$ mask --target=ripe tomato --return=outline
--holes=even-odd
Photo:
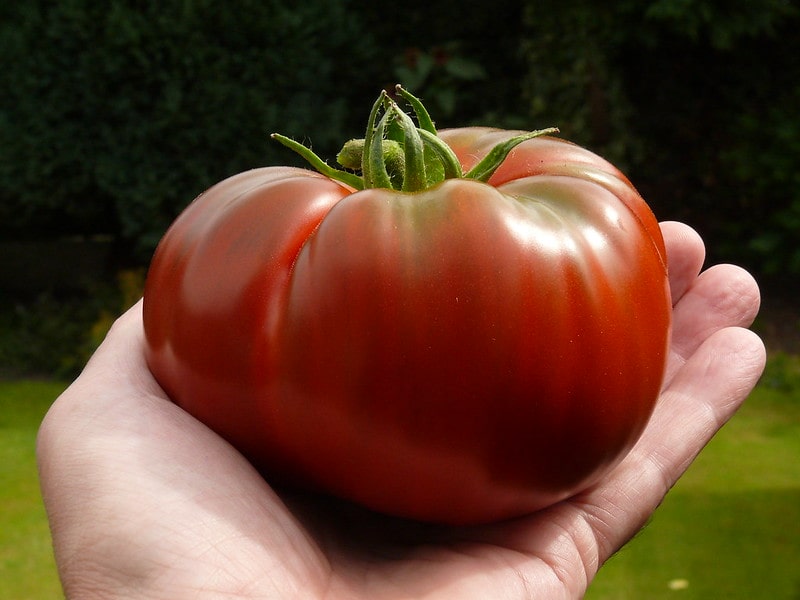
[[[168,230],[154,255],[145,290],[144,315],[148,365],[171,399],[232,443],[270,478],[347,498],[384,513],[443,523],[480,523],[529,513],[581,491],[614,466],[635,442],[651,414],[664,374],[671,314],[664,246],[656,219],[625,176],[605,160],[580,147],[550,136],[521,141],[486,181],[453,177],[417,191],[371,188],[360,190],[313,171],[281,167],[255,169],[224,180],[197,198]],[[497,144],[520,133],[484,128],[463,128],[439,133],[468,171]]]

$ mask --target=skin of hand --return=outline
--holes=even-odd
[[[600,566],[639,530],[707,442],[735,412],[755,384],[765,365],[765,349],[760,339],[747,329],[759,309],[759,290],[753,278],[740,268],[720,264],[700,273],[705,253],[701,238],[685,224],[662,223],[667,244],[674,309],[671,356],[661,396],[645,433],[629,455],[603,480],[577,496],[532,515],[492,525],[467,528],[440,528],[383,517],[337,501],[272,488],[235,449],[167,399],[144,363],[141,303],[121,317],[78,379],[56,400],[40,428],[37,447],[42,492],[49,518],[59,573],[67,599],[296,598],[354,599],[358,598],[551,599],[581,598]]]

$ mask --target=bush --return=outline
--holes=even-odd
[[[639,140],[630,129],[632,107],[624,89],[624,75],[619,68],[623,44],[630,31],[621,21],[624,17],[624,11],[588,1],[568,2],[569,10],[560,9],[555,1],[528,1],[525,15],[528,31],[522,47],[527,61],[527,73],[522,89],[528,112],[536,127],[557,126],[562,136],[605,156],[624,169],[635,157]]]
[[[74,375],[82,368],[90,348],[89,336],[93,322],[99,317],[100,309],[96,300],[88,296],[64,298],[49,292],[41,292],[33,298],[24,301],[5,298],[0,307],[0,378],[25,376],[68,377]]]
[[[760,386],[782,391],[788,394],[793,394],[796,398],[800,393],[800,358],[796,355],[791,355],[781,352],[777,352],[772,354],[767,362],[765,370],[760,380]]]
[[[141,297],[145,274],[144,268],[119,271],[115,281],[91,285],[80,292],[63,293],[49,290],[40,292],[33,297],[12,297],[4,294],[0,303],[0,378],[27,376],[70,378],[77,374],[102,341],[118,315],[132,305]]]
[[[795,34],[799,12],[796,6],[779,0],[725,3],[652,1],[600,4],[585,0],[557,3],[552,0],[528,0],[526,18],[529,33],[525,46],[529,72],[524,89],[528,110],[535,119],[561,127],[566,136],[611,158],[625,169],[661,219],[681,219],[696,227],[707,240],[711,260],[735,260],[760,272],[800,272],[800,253],[795,240],[800,236],[800,134],[795,111],[800,102],[800,65],[795,58],[800,52],[800,38]]]
[[[348,11],[349,0],[323,0],[289,5],[278,0],[221,3],[205,0],[166,3],[125,0],[99,4],[88,0],[65,0],[59,3],[37,2],[8,3],[0,11],[2,49],[0,131],[0,233],[7,235],[37,235],[108,232],[134,246],[140,258],[147,258],[163,231],[183,206],[210,184],[243,169],[291,160],[286,150],[269,140],[268,134],[277,130],[291,136],[313,135],[314,144],[333,154],[338,143],[353,133],[347,121],[347,101],[358,87],[339,73],[345,65],[365,62],[370,54],[370,39],[362,39],[357,17]]]
[[[598,3],[587,0],[498,0],[489,11],[470,11],[453,0],[377,3],[366,0],[317,0],[291,5],[274,0],[156,2],[67,0],[58,2],[5,2],[0,9],[0,215],[0,235],[16,237],[109,233],[141,264],[148,259],[157,240],[182,207],[212,183],[241,170],[266,164],[300,164],[300,160],[267,137],[274,130],[313,144],[320,156],[333,157],[343,139],[362,136],[366,113],[378,89],[401,81],[430,104],[441,127],[480,124],[529,129],[557,125],[567,137],[613,159],[631,176],[661,218],[686,220],[708,240],[712,259],[737,260],[758,271],[800,273],[800,253],[795,242],[800,232],[800,132],[795,113],[800,100],[798,6],[781,0],[730,3],[659,0]]]

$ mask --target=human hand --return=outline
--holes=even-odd
[[[671,354],[663,390],[650,423],[634,449],[605,479],[573,498],[526,517],[481,527],[443,528],[386,518],[328,498],[273,489],[234,448],[168,400],[145,366],[140,303],[120,318],[79,379],[55,402],[41,426],[38,443],[40,476],[60,576],[68,598],[284,598],[459,598],[580,598],[600,566],[638,531],[704,445],[739,407],[762,372],[766,354],[759,338],[745,329],[757,314],[760,293],[751,276],[731,265],[714,266],[698,276],[705,255],[701,239],[685,225],[665,222],[662,226],[667,244],[674,312]]]

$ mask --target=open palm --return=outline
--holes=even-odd
[[[762,342],[746,328],[758,312],[759,291],[751,276],[730,264],[712,267],[698,276],[704,259],[703,243],[691,229],[676,223],[665,223],[674,311],[671,356],[661,398],[643,437],[622,463],[604,480],[577,496],[533,515],[493,525],[467,528],[439,528],[382,517],[338,501],[274,489],[227,443],[166,399],[145,366],[140,304],[121,317],[82,375],[55,403],[41,427],[38,449],[42,489],[50,521],[59,572],[68,598],[367,598],[375,600],[386,598],[581,598],[601,564],[637,532],[704,445],[741,404],[762,371],[765,359]]]

